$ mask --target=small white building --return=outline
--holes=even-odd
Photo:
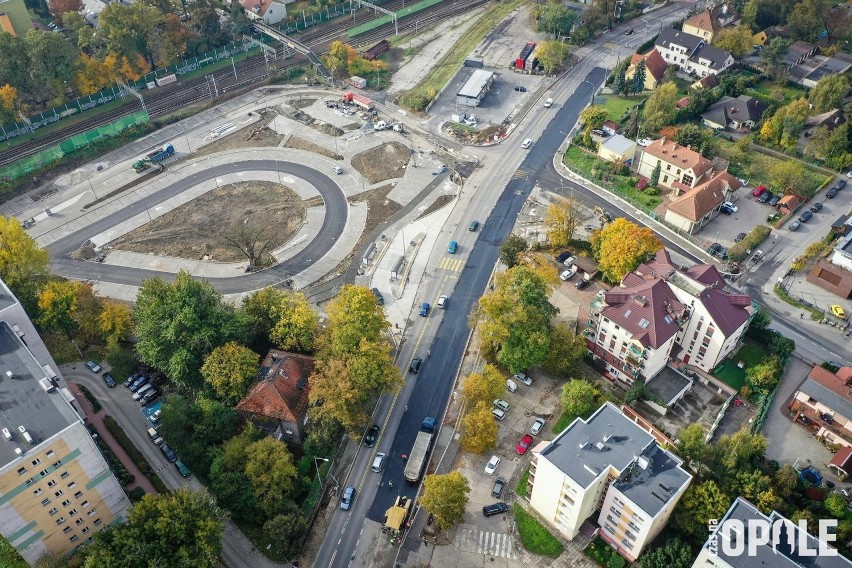
[[[476,69],[457,93],[457,98],[456,103],[458,106],[477,107],[484,97],[492,84],[494,80],[494,73],[483,69]]]
[[[253,20],[260,20],[269,25],[277,24],[286,18],[287,14],[286,5],[291,3],[296,0],[242,0],[241,4],[249,18]]]
[[[613,134],[600,143],[598,150],[598,155],[603,159],[611,162],[620,163],[625,163],[634,159],[635,151],[637,146],[635,141],[629,139],[619,134]]]

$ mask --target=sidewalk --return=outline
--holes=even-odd
[[[158,493],[146,476],[142,473],[130,457],[115,439],[105,425],[103,420],[107,413],[103,409],[95,413],[91,405],[75,383],[68,383],[69,388],[85,412],[86,420],[95,426],[101,438],[118,458],[121,463],[134,477],[134,481],[123,489],[128,493],[136,487],[140,487],[147,493],[153,495]]]

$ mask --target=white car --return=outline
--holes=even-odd
[[[545,422],[542,418],[537,418],[533,423],[529,431],[530,435],[537,436],[543,428]]]
[[[533,140],[528,138],[524,140],[522,144],[522,148],[527,149],[528,149],[532,146],[533,142]]]
[[[738,207],[730,201],[723,202],[723,206],[728,208],[732,210],[733,212],[737,212],[738,211]]]
[[[527,386],[532,386],[533,382],[532,378],[527,375],[520,372],[513,375],[514,379],[521,382]]]
[[[485,467],[485,471],[486,475],[493,475],[501,460],[501,458],[496,455],[493,455],[488,462]]]
[[[573,269],[569,269],[564,271],[560,274],[560,279],[563,281],[567,281],[571,279],[576,273]]]
[[[848,171],[850,172],[847,172],[846,176],[850,178],[852,178],[852,170]]]
[[[549,98],[545,100],[544,105],[545,108],[550,108],[553,104],[553,99],[551,98]]]
[[[572,256],[568,256],[563,262],[564,266],[571,267],[574,263],[576,259],[576,257]]]
[[[637,144],[642,147],[646,147],[650,145],[650,144],[654,141],[648,138],[641,138],[637,140]]]
[[[149,383],[140,388],[137,392],[133,394],[133,400],[139,400],[154,386]]]
[[[438,300],[436,304],[437,307],[441,309],[445,309],[448,301],[448,297],[445,295],[441,295]]]

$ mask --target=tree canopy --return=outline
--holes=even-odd
[[[739,59],[752,51],[753,47],[752,31],[750,27],[746,25],[741,25],[736,27],[723,29],[719,33],[713,40],[713,45],[719,48],[730,52],[734,57]]]
[[[420,502],[425,509],[434,515],[439,528],[444,531],[463,521],[465,509],[470,491],[468,480],[458,471],[455,471],[442,475],[435,474],[426,476],[423,486],[424,490]]]
[[[601,230],[594,233],[591,238],[592,251],[599,264],[599,268],[606,279],[612,282],[619,282],[642,262],[646,260],[663,246],[651,229],[636,225],[624,218],[617,218]]]
[[[814,106],[813,111],[818,114],[836,109],[842,109],[844,99],[850,88],[849,78],[843,74],[829,74],[819,80],[809,93],[809,102]]]
[[[253,351],[235,342],[229,342],[224,345],[215,348],[205,359],[200,371],[203,378],[219,399],[231,405],[235,404],[244,397],[251,384],[257,377],[259,366],[259,356]]]
[[[585,380],[579,379],[573,379],[563,385],[561,396],[562,409],[564,413],[579,417],[586,417],[600,406],[600,392],[597,386]]]
[[[506,386],[505,379],[497,367],[487,363],[481,373],[471,373],[463,380],[460,394],[465,403],[472,408],[478,402],[489,404],[494,400],[500,397],[506,391]]]
[[[512,268],[518,264],[520,255],[528,249],[528,245],[525,239],[511,232],[501,245],[499,255],[500,259],[508,268]]]
[[[461,422],[462,432],[460,443],[464,451],[478,454],[482,454],[495,448],[498,430],[498,426],[492,414],[491,402],[485,402],[480,400],[464,414]]]
[[[36,279],[44,275],[47,271],[48,253],[39,247],[35,242],[23,229],[18,220],[12,217],[0,217],[0,276],[10,289],[18,295],[29,287],[33,286]],[[0,33],[0,42],[5,34]]]
[[[559,1],[551,0],[540,9],[537,25],[537,31],[553,34],[554,38],[559,39],[559,35],[569,35],[576,19],[576,14]]]
[[[645,127],[652,131],[656,131],[667,125],[672,124],[677,113],[677,108],[678,92],[677,85],[673,82],[668,82],[658,86],[647,100],[644,107],[643,114],[643,122]]]
[[[545,214],[544,223],[548,231],[548,237],[552,246],[556,248],[563,248],[569,245],[574,235],[577,225],[581,219],[575,200],[571,198],[556,197],[548,207]]]
[[[643,553],[640,558],[642,568],[690,568],[693,564],[694,556],[688,544],[678,538],[670,538],[661,545],[654,548]]]

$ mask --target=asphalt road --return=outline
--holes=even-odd
[[[348,215],[348,206],[345,195],[331,178],[309,166],[293,162],[273,160],[256,160],[231,163],[202,170],[131,205],[51,244],[47,248],[50,254],[52,271],[66,277],[84,280],[99,281],[138,286],[142,280],[156,276],[172,281],[176,274],[72,259],[69,255],[92,237],[137,215],[140,211],[144,211],[196,185],[226,174],[253,171],[275,171],[302,178],[317,189],[325,204],[325,217],[317,237],[301,251],[288,260],[263,271],[227,278],[212,278],[207,280],[223,294],[243,292],[277,284],[310,267],[333,247],[343,231]]]

